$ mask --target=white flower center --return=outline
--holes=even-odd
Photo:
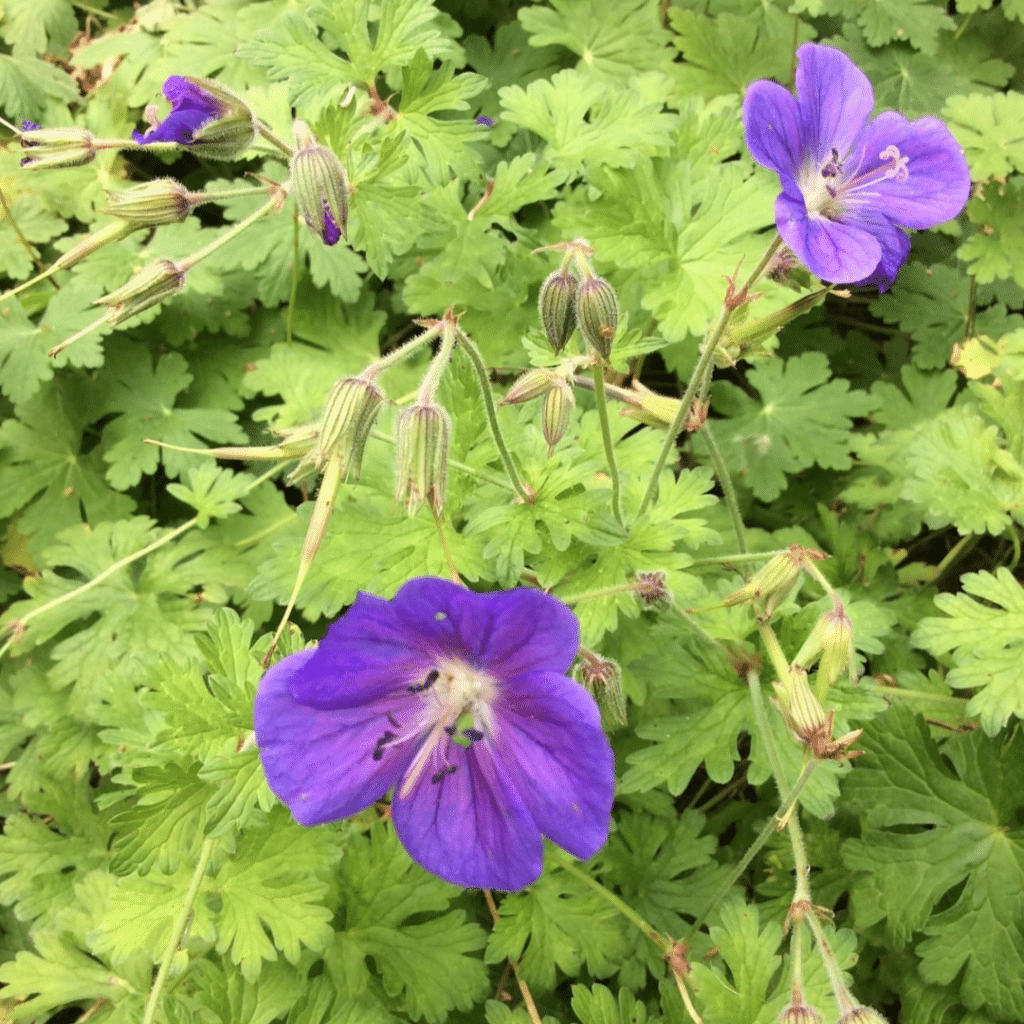
[[[853,206],[880,200],[880,195],[874,186],[890,178],[902,183],[909,178],[909,157],[902,155],[896,145],[889,145],[877,155],[882,165],[859,177],[858,172],[864,161],[863,151],[851,171],[848,157],[841,158],[835,147],[823,163],[806,158],[798,176],[798,183],[804,198],[808,214],[834,221],[842,220],[845,213]]]

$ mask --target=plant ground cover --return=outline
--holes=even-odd
[[[0,155],[0,773],[0,1021],[514,1024],[763,1024],[825,1021],[982,1024],[1024,1021],[1024,586],[1024,4],[1019,0],[288,0],[129,3],[7,0],[0,21],[0,111],[9,123]],[[402,848],[382,789],[355,815],[305,829],[268,787],[252,713],[265,667],[318,642],[361,592],[387,599],[419,576],[451,578],[480,594],[526,587],[546,591],[578,616],[582,648],[573,675],[596,696],[616,765],[609,841],[584,863],[548,843],[541,877],[514,893],[465,888],[431,875]],[[744,97],[764,79],[791,91],[809,41],[846,54],[872,82],[875,110],[943,121],[965,154],[972,186],[962,214],[916,234],[891,288],[815,276],[774,240],[779,181],[744,128]],[[823,181],[849,182],[867,155],[824,150]]]

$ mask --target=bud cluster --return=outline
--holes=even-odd
[[[556,354],[560,353],[573,333],[574,328],[578,328],[585,342],[606,361],[609,357],[619,321],[619,309],[616,294],[609,282],[593,273],[589,259],[593,251],[584,239],[545,247],[565,252],[561,267],[546,278],[539,292],[539,311],[542,325],[549,343]]]
[[[499,404],[504,405],[525,403],[543,397],[541,424],[543,435],[549,446],[548,453],[550,457],[558,443],[564,436],[568,427],[571,412],[576,404],[575,395],[570,380],[575,363],[571,360],[564,363],[557,371],[539,367],[529,370],[516,380]]]

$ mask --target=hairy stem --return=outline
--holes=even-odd
[[[608,468],[612,486],[612,512],[619,525],[626,529],[621,510],[621,491],[619,475],[610,428],[605,391],[604,368],[599,362],[593,362],[592,369],[596,404]]]
[[[730,516],[738,548],[745,554],[747,550],[744,524],[740,513],[735,490],[727,467],[713,435],[709,423],[705,422],[701,430],[716,475],[720,484]]]

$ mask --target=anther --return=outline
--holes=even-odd
[[[418,693],[428,690],[437,680],[440,674],[438,670],[432,669],[427,675],[423,683],[411,685],[407,687],[407,692],[412,693]]]
[[[462,731],[462,735],[468,739],[471,743],[479,741],[484,738],[484,733],[474,728],[470,728]]]

